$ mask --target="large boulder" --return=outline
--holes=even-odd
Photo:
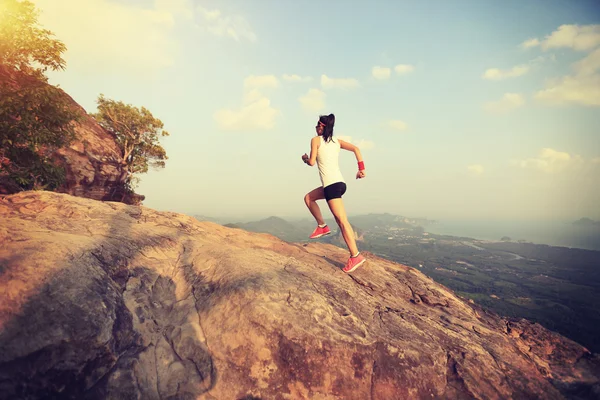
[[[187,216],[113,202],[103,202],[50,192],[28,192],[3,197],[0,205],[0,399],[74,398],[79,399],[521,399],[592,398],[599,395],[600,361],[584,347],[529,321],[504,319],[460,297],[417,270],[367,254],[368,263],[350,275],[340,271],[348,252],[330,244],[313,243],[304,245],[285,242],[270,235],[229,228]]]

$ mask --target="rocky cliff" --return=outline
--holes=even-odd
[[[76,138],[70,146],[57,150],[52,156],[55,162],[65,168],[66,176],[65,183],[56,191],[76,196],[99,200],[118,201],[128,204],[141,204],[145,196],[124,192],[122,183],[125,177],[121,175],[119,164],[121,159],[120,152],[114,137],[100,126],[85,110],[66,93],[59,89],[72,108],[80,112],[82,116],[81,122],[74,123]],[[8,194],[20,191],[19,186],[0,178],[0,194]],[[3,80],[9,79],[6,75],[2,75]]]
[[[272,236],[233,229],[182,215],[111,202],[103,202],[51,192],[28,192],[2,197],[0,206],[0,399],[70,398],[75,399],[439,399],[531,399],[595,398],[600,395],[600,360],[582,346],[528,321],[503,319],[462,298],[414,269],[367,254],[369,262],[349,276],[340,270],[348,254],[339,247],[323,243],[289,244]]]
[[[100,200],[121,201],[127,204],[140,204],[145,196],[124,193],[121,184],[124,178],[119,171],[120,152],[114,137],[105,130],[77,103],[65,92],[66,97],[71,103],[73,108],[79,109],[83,116],[81,122],[75,125],[76,139],[69,147],[60,149],[55,153],[54,157],[66,170],[66,182],[58,191],[76,196]]]

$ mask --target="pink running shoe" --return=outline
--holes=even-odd
[[[366,259],[363,255],[359,253],[358,256],[354,257],[350,257],[346,265],[343,269],[344,272],[348,273],[353,271],[363,264],[366,260]]]
[[[330,234],[331,232],[328,226],[326,225],[327,226],[320,228],[322,227],[317,226],[317,227],[309,237],[310,239],[314,239],[322,237],[322,236]]]

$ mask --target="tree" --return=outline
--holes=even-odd
[[[131,105],[105,98],[101,93],[97,100],[98,112],[90,115],[94,117],[100,125],[114,136],[121,151],[121,180],[124,184],[127,191],[132,191],[139,179],[137,175],[148,172],[149,167],[164,168],[165,162],[168,158],[164,149],[159,142],[159,136],[169,136],[168,132],[163,129],[163,122],[156,118],[144,107],[138,108]]]
[[[73,122],[79,119],[80,113],[71,106],[63,92],[58,88],[48,84],[45,73],[49,68],[53,70],[64,70],[65,62],[61,55],[66,49],[65,45],[58,40],[52,38],[52,32],[39,27],[37,20],[38,12],[29,0],[0,0],[0,183],[14,187],[18,190],[42,188],[51,190],[57,188],[64,181],[64,170],[52,161],[51,154],[58,148],[68,145],[75,137]]]

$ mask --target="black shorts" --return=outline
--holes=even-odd
[[[337,182],[324,187],[324,189],[325,199],[328,201],[335,198],[341,198],[342,196],[346,191],[346,184],[343,182]]]

